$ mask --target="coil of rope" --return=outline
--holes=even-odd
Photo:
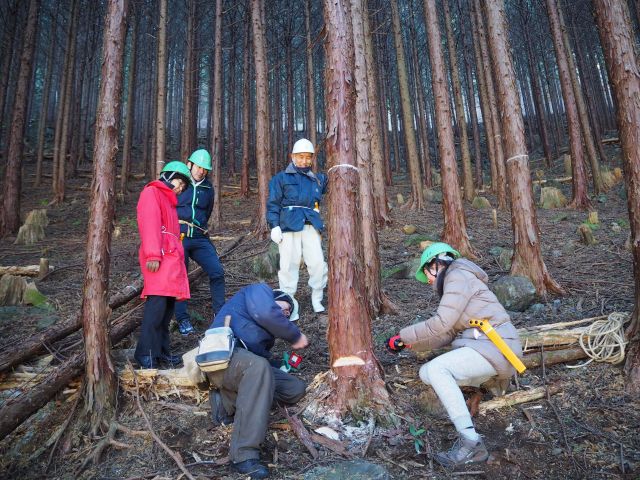
[[[625,357],[625,348],[628,342],[625,337],[623,325],[627,320],[630,314],[619,312],[613,312],[604,320],[598,320],[592,323],[580,336],[579,341],[581,347],[590,359],[580,365],[567,366],[567,368],[578,368],[583,367],[594,361],[615,364],[621,363]]]

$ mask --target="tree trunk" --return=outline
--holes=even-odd
[[[256,156],[258,185],[258,208],[254,222],[254,234],[259,238],[265,238],[268,230],[266,220],[266,206],[268,195],[268,185],[271,171],[270,154],[269,115],[268,81],[266,61],[266,51],[264,35],[264,25],[261,13],[263,0],[251,0],[251,12],[256,83]]]
[[[30,0],[26,27],[23,34],[22,47],[17,84],[8,140],[7,161],[4,174],[3,191],[3,214],[0,223],[0,237],[10,233],[15,233],[20,226],[21,182],[21,170],[24,148],[24,133],[27,120],[27,107],[32,78],[32,72],[39,14],[40,0]]]
[[[325,69],[327,138],[326,143],[327,162],[333,169],[329,168],[329,210],[328,219],[329,247],[329,316],[328,339],[331,368],[329,379],[334,394],[328,399],[339,415],[350,412],[358,416],[370,416],[372,412],[376,415],[385,418],[389,415],[388,411],[390,402],[373,349],[371,331],[371,318],[367,306],[363,267],[363,254],[361,238],[358,187],[359,183],[356,154],[355,113],[355,97],[353,77],[354,67],[354,46],[349,3],[324,0],[324,15],[327,35],[325,43],[326,63],[332,67]]]
[[[559,0],[557,0],[557,10],[562,38],[566,53],[567,63],[580,121],[582,135],[591,166],[594,191],[596,195],[602,193],[604,189],[600,172],[599,160],[594,141],[594,137],[590,123],[589,117],[581,85],[578,79],[576,66],[573,58],[571,46],[567,32],[567,30]]]
[[[195,148],[193,141],[194,136],[193,131],[197,128],[197,124],[193,122],[194,118],[193,112],[197,107],[197,93],[194,89],[194,79],[198,71],[195,59],[195,44],[196,0],[187,0],[187,21],[185,43],[185,61],[183,79],[182,119],[181,126],[180,153],[180,159],[184,162]]]
[[[157,54],[156,99],[155,136],[155,161],[151,172],[151,179],[157,179],[165,163],[166,153],[166,135],[165,131],[166,111],[167,71],[167,59],[168,55],[167,46],[167,4],[168,0],[159,0],[158,35]]]
[[[111,420],[116,405],[117,382],[111,357],[108,324],[111,311],[108,306],[109,272],[111,236],[115,212],[115,167],[118,148],[118,138],[123,69],[123,58],[126,28],[127,1],[109,0],[105,19],[100,93],[96,124],[93,157],[94,165],[90,214],[87,237],[86,265],[83,290],[83,299],[81,312],[86,358],[84,392],[84,411],[90,418],[91,433],[95,435],[102,428],[102,422]]]
[[[626,380],[626,390],[637,397],[640,393],[640,76],[639,57],[635,45],[635,39],[626,2],[610,0],[593,0],[599,32],[611,85],[616,99],[618,127],[621,146],[630,223],[635,285],[634,306],[631,323],[627,330],[630,346],[625,366]]]
[[[242,160],[240,190],[240,195],[244,198],[248,198],[250,194],[249,170],[250,142],[250,114],[251,94],[250,57],[250,43],[251,25],[250,21],[246,20],[243,53],[243,67],[242,118]]]
[[[469,110],[472,127],[474,146],[475,185],[477,189],[483,189],[482,162],[482,157],[480,145],[480,135],[477,114],[476,100],[473,85],[473,80],[472,67],[469,55],[468,31],[463,22],[464,18],[460,0],[457,0],[458,17],[460,18],[463,38],[463,46],[462,50],[465,67],[465,76],[467,88],[467,96],[469,104]]]
[[[53,190],[53,203],[55,204],[64,202],[65,190],[68,134],[69,132],[69,122],[72,99],[74,78],[77,28],[78,16],[78,0],[72,0],[70,18],[70,24],[67,38],[65,54],[65,59],[60,87],[60,97],[58,101],[58,117],[56,121],[56,126],[54,148],[54,171],[52,184]]]
[[[40,109],[39,124],[39,129],[36,152],[36,169],[34,183],[34,187],[38,188],[41,184],[42,174],[42,167],[44,156],[44,150],[46,134],[50,95],[54,67],[53,62],[57,44],[57,35],[58,7],[57,8],[52,20],[51,32],[49,40],[49,46],[47,54],[46,76],[43,88],[43,95]]]
[[[126,122],[124,130],[124,136],[120,185],[120,193],[124,194],[128,193],[128,179],[131,168],[131,163],[132,143],[134,119],[134,110],[136,99],[136,81],[138,48],[137,47],[137,33],[139,18],[134,12],[134,4],[129,5],[132,11],[129,19],[130,31],[130,47],[127,71],[128,71],[127,100],[127,105]]]
[[[464,109],[458,64],[449,5],[448,0],[443,0],[444,12],[444,19],[449,57],[449,62],[454,95],[454,101],[457,123],[459,134],[463,176],[464,198],[470,203],[475,196],[475,194],[467,129],[467,124]]]
[[[308,138],[314,146],[317,144],[316,110],[315,101],[314,67],[313,56],[313,46],[311,38],[310,13],[311,7],[311,0],[305,0],[305,23],[306,45],[306,72],[307,94],[307,126]],[[317,155],[313,156],[313,171],[318,171],[317,159]]]
[[[368,1],[365,0],[363,7],[363,24],[367,74],[366,86],[370,113],[371,157],[371,168],[372,174],[375,220],[378,227],[383,227],[391,223],[389,212],[385,179],[385,157],[383,147],[382,129],[386,127],[386,122],[380,119],[380,99],[378,93],[378,78],[368,11]]]
[[[435,0],[424,0],[424,12],[428,38],[432,85],[435,103],[436,122],[438,135],[438,146],[441,167],[443,202],[444,225],[442,237],[443,241],[453,246],[464,256],[475,258],[475,253],[471,246],[466,229],[466,224],[458,178],[452,122],[444,60],[440,38],[440,29]]]
[[[508,41],[503,0],[487,0],[485,4],[489,31],[489,43],[496,79],[503,79],[498,84],[498,94],[505,135],[503,139],[511,193],[512,225],[514,240],[514,254],[512,260],[511,275],[518,275],[530,278],[539,296],[545,295],[548,291],[564,293],[561,287],[550,275],[542,258],[538,226],[529,167],[528,154],[524,137],[524,128],[519,99],[515,84],[515,76]]]
[[[292,53],[292,44],[293,38],[289,29],[285,38],[286,43],[285,68],[287,95],[286,105],[287,129],[287,146],[286,153],[291,152],[293,147],[294,129],[294,117],[293,98],[294,92],[293,83],[294,79]]]
[[[4,114],[5,110],[8,86],[11,75],[11,66],[13,62],[14,49],[13,47],[14,37],[18,22],[18,6],[22,3],[16,0],[12,0],[11,6],[7,9],[7,15],[10,21],[6,21],[2,44],[2,62],[0,66],[0,124],[6,128],[6,126],[4,122],[5,118]],[[0,138],[2,138],[3,128],[0,128]]]
[[[486,121],[491,121],[491,128],[493,135],[493,140],[495,158],[491,160],[494,164],[495,173],[495,177],[492,177],[492,188],[496,194],[497,198],[497,207],[500,209],[507,209],[507,191],[503,145],[503,126],[499,117],[498,108],[492,70],[487,38],[479,0],[475,0],[474,4],[476,13],[476,19],[485,80],[489,110],[489,116]]]
[[[534,95],[534,99],[537,115],[538,126],[544,153],[545,160],[545,164],[549,169],[552,164],[552,155],[548,137],[547,124],[547,120],[545,117],[543,103],[535,61],[533,51],[529,29],[530,22],[526,22],[523,26],[523,31],[527,52],[528,67]]]
[[[407,167],[411,180],[411,199],[409,203],[411,209],[424,210],[424,200],[423,183],[421,179],[420,165],[414,127],[414,118],[411,106],[411,100],[407,75],[407,69],[399,16],[397,0],[390,0],[391,8],[398,74],[400,100],[407,162]],[[398,161],[399,157],[395,159]]]
[[[566,49],[563,42],[556,0],[545,0],[547,8],[553,41],[556,54],[569,132],[573,183],[573,198],[571,204],[572,208],[587,209],[590,205],[587,189],[586,173],[580,126],[574,91],[572,86]]]
[[[211,119],[212,127],[211,149],[213,162],[211,176],[214,192],[214,201],[213,208],[208,227],[210,231],[220,227],[221,221],[220,207],[221,191],[221,167],[223,152],[223,142],[222,135],[223,131],[222,98],[223,93],[222,86],[222,27],[223,17],[222,0],[216,0],[215,19],[214,42],[213,93],[213,106]]]

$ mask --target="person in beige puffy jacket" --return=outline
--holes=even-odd
[[[446,243],[433,243],[423,252],[416,278],[421,282],[431,284],[441,298],[436,313],[425,321],[403,328],[399,334],[387,340],[387,347],[393,351],[399,351],[406,345],[419,344],[424,348],[434,350],[451,344],[452,349],[420,367],[419,375],[422,381],[434,389],[459,434],[459,438],[450,450],[436,454],[435,459],[448,468],[486,460],[489,455],[482,439],[475,429],[460,386],[477,386],[494,379],[509,379],[516,371],[496,346],[480,330],[469,327],[469,319],[487,319],[517,356],[522,357],[522,349],[518,334],[508,314],[488,286],[488,276],[481,268],[471,261],[461,258],[459,253]]]

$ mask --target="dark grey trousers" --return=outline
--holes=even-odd
[[[271,366],[267,360],[242,348],[236,348],[227,369],[207,374],[212,386],[218,388],[222,398],[223,406],[229,415],[235,415],[229,455],[233,463],[237,463],[251,459],[259,459],[259,446],[265,438],[268,425],[270,409],[274,401],[292,404],[300,400],[305,395],[306,383],[291,375]]]

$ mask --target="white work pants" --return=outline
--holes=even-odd
[[[298,282],[301,260],[304,259],[309,275],[308,284],[312,291],[312,302],[314,311],[323,311],[322,301],[323,297],[323,290],[327,283],[327,265],[323,257],[320,233],[311,225],[304,225],[303,230],[298,232],[283,232],[283,240],[279,243],[280,269],[278,273],[279,283],[279,289],[295,297]]]
[[[481,354],[469,347],[463,347],[450,351],[435,358],[421,367],[419,373],[420,378],[426,385],[431,385],[455,426],[459,432],[466,428],[473,426],[470,414],[459,386],[479,386],[497,375],[496,371],[493,367]]]

